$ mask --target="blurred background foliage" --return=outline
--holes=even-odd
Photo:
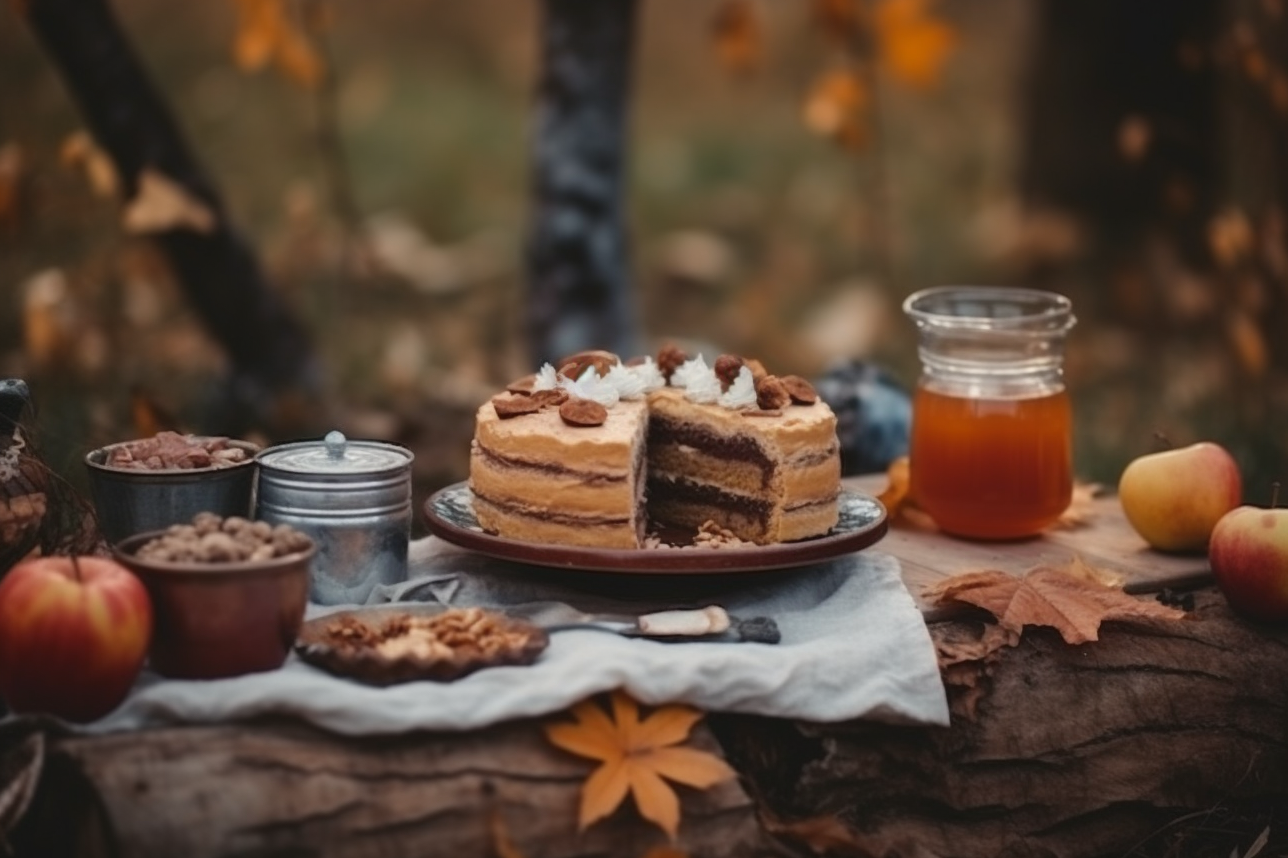
[[[842,358],[881,362],[909,387],[916,379],[915,340],[898,304],[915,289],[956,282],[1043,286],[1070,294],[1080,315],[1067,366],[1077,414],[1076,464],[1083,479],[1108,482],[1161,431],[1178,444],[1209,437],[1229,446],[1244,466],[1250,500],[1267,502],[1271,480],[1288,477],[1288,379],[1282,309],[1288,301],[1288,262],[1278,148],[1288,108],[1284,10],[1269,0],[1186,3],[1216,11],[1206,32],[1160,46],[1162,54],[1212,71],[1217,163],[1201,207],[1186,184],[1163,180],[1158,230],[1104,220],[1031,192],[1054,159],[1033,156],[1033,117],[1063,109],[1034,65],[1052,58],[1050,4],[1016,0],[815,0],[645,0],[639,5],[627,209],[640,325],[653,346],[669,338],[757,356],[778,371],[817,375]],[[542,9],[524,0],[334,2],[117,0],[113,8],[274,284],[313,334],[324,365],[329,409],[300,431],[322,433],[330,425],[414,447],[421,491],[464,477],[473,410],[500,383],[530,371],[523,341],[524,251],[530,208],[529,150]],[[117,179],[22,17],[23,0],[0,6],[0,373],[27,378],[37,394],[37,432],[52,466],[77,483],[83,452],[160,424],[200,430],[225,358],[201,327],[146,234],[126,224]],[[1071,142],[1127,171],[1144,170],[1172,130],[1147,112],[1122,111],[1106,118],[1104,139]],[[1169,230],[1169,210],[1200,218],[1198,231]],[[1139,80],[1105,80],[1106,103]],[[1092,63],[1101,44],[1086,39],[1076,47]],[[1174,6],[1149,2],[1149,14],[1168,15]]]

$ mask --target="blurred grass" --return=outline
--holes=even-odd
[[[946,283],[1014,283],[1016,105],[1029,7],[1023,0],[943,0],[937,7],[961,35],[939,88],[922,94],[882,85],[879,138],[856,156],[808,133],[800,109],[810,79],[835,59],[809,27],[807,4],[760,4],[769,24],[762,69],[743,79],[722,72],[710,44],[709,25],[718,0],[652,0],[642,3],[632,125],[629,209],[635,282],[646,332],[654,338],[681,337],[760,356],[781,371],[816,373],[831,359],[850,356],[886,362],[906,384],[915,381],[915,343],[897,308],[911,290]],[[410,228],[443,268],[419,287],[397,274],[348,271],[315,132],[313,97],[274,72],[244,75],[230,61],[235,22],[230,1],[175,6],[162,0],[124,0],[114,5],[238,223],[256,244],[274,280],[317,333],[336,396],[357,424],[390,434],[428,410],[465,420],[487,388],[525,370],[519,332],[522,250],[528,215],[527,155],[537,46],[538,4],[499,0],[334,4],[328,44],[337,75],[340,128],[359,209]],[[80,453],[130,433],[127,391],[138,384],[190,424],[200,419],[202,384],[221,364],[145,244],[118,231],[118,200],[94,197],[84,179],[58,162],[59,146],[81,123],[54,74],[11,8],[0,6],[0,144],[18,143],[24,156],[24,205],[16,232],[0,236],[0,371],[30,378],[41,396],[41,430],[53,464],[77,481]],[[1110,482],[1160,427],[1180,442],[1208,436],[1229,444],[1249,471],[1281,473],[1287,460],[1282,388],[1234,386],[1211,344],[1162,352],[1138,330],[1107,328],[1086,316],[1071,342],[1070,380],[1078,410],[1077,463],[1085,478]],[[51,268],[62,270],[77,317],[72,356],[51,366],[35,364],[23,342],[23,308],[32,275]],[[432,480],[459,475],[466,457],[458,432],[432,421],[417,437],[442,463]],[[1093,271],[1072,273],[1069,290],[1077,297],[1106,289]],[[1170,374],[1200,382],[1194,390],[1165,383]]]

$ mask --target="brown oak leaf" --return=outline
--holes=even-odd
[[[123,213],[123,225],[126,232],[133,234],[150,234],[182,229],[203,233],[210,233],[216,225],[215,215],[207,205],[192,195],[184,186],[151,167],[145,167],[139,172],[137,192],[127,205]]]
[[[936,604],[959,602],[975,606],[992,614],[1002,628],[1018,633],[1026,626],[1047,626],[1055,629],[1066,643],[1079,644],[1097,640],[1101,623],[1106,620],[1181,619],[1185,613],[1151,600],[1138,599],[1125,593],[1120,589],[1099,584],[1059,567],[1037,566],[1020,578],[999,570],[977,570],[954,576],[927,588],[925,596]]]

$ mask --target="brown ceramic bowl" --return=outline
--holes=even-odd
[[[264,561],[219,563],[207,562],[165,562],[139,559],[134,552],[164,531],[153,531],[129,537],[114,547],[115,558],[133,571],[145,585],[153,604],[154,626],[148,661],[156,672],[169,678],[210,679],[276,669],[286,660],[301,626],[308,597],[310,565],[317,549],[313,543],[304,551]]]

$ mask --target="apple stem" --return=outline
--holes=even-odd
[[[1153,434],[1154,452],[1160,452],[1173,449],[1174,445],[1166,433],[1160,430],[1155,430]]]
[[[1272,493],[1270,505],[1271,508],[1277,508],[1280,488],[1280,482],[1276,480],[1272,484]]]
[[[78,582],[82,581],[82,575],[78,560],[78,559],[75,555],[71,555],[70,558],[72,565],[75,578]]]

